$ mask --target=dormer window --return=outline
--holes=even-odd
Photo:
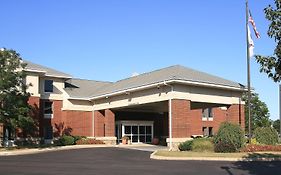
[[[44,92],[49,92],[47,93],[53,92],[53,80],[45,80],[44,83]]]

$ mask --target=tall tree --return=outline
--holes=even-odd
[[[260,67],[260,71],[265,73],[276,82],[279,82],[281,79],[281,40],[280,42],[281,36],[281,0],[275,0],[275,8],[270,5],[266,8],[264,10],[266,19],[270,21],[270,23],[269,28],[267,33],[269,37],[274,39],[276,43],[276,47],[272,56],[266,56],[256,55],[255,57],[257,61],[261,66]]]
[[[2,123],[4,127],[4,135],[5,139],[10,139],[12,138],[16,128],[26,129],[28,124],[29,125],[34,123],[32,117],[29,116],[30,111],[30,107],[28,104],[29,93],[26,92],[27,86],[25,80],[26,75],[23,69],[25,68],[25,64],[23,64],[20,55],[13,50],[0,49],[0,54],[0,123]]]
[[[252,97],[250,102],[251,108],[251,130],[254,131],[257,127],[261,127],[270,126],[270,118],[269,120],[270,114],[267,105],[259,99],[259,95],[256,93],[251,93]],[[245,108],[245,119],[246,125],[245,124],[246,133],[248,130],[248,108]],[[248,105],[248,94],[246,93],[244,93],[242,98]]]
[[[273,122],[273,128],[277,130],[278,133],[280,133],[280,120],[278,119],[274,121]]]

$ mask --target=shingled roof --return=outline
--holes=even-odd
[[[238,90],[243,90],[244,86],[238,83],[216,76],[179,65],[176,65],[145,73],[114,82],[109,82],[79,79],[75,78],[71,78],[71,75],[43,66],[24,60],[24,63],[27,63],[26,71],[43,73],[45,76],[65,78],[69,80],[66,81],[66,86],[65,90],[70,97],[71,98],[87,99],[91,99],[110,94],[118,93],[124,91],[128,91],[132,89],[153,85],[167,81],[179,81],[193,83],[199,83],[211,86],[221,86]]]
[[[113,93],[124,90],[128,90],[130,89],[153,84],[171,80],[180,80],[192,82],[197,83],[204,83],[212,85],[218,85],[230,87],[235,88],[239,88],[243,89],[243,86],[241,84],[216,76],[189,68],[179,65],[175,65],[169,67],[142,74],[136,76],[121,80],[103,87],[103,88],[98,90],[93,93],[91,97],[94,97],[107,94]]]
[[[101,89],[113,83],[109,82],[97,81],[92,80],[78,79],[74,78],[66,81],[66,86],[65,90],[70,97],[73,98],[87,98],[91,96]]]
[[[27,65],[25,69],[26,71],[35,72],[40,72],[44,73],[45,76],[54,77],[67,78],[71,78],[72,76],[68,74],[61,72],[51,68],[37,64],[31,62],[26,60],[23,60],[23,63],[26,63]]]

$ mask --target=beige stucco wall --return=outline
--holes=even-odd
[[[27,85],[31,84],[32,85],[28,86],[27,92],[31,93],[32,96],[40,97],[39,90],[39,76],[35,74],[30,73],[30,74],[27,75],[25,80]]]
[[[174,86],[175,91],[177,91],[175,98],[182,99],[186,99],[190,100],[194,102],[215,103],[222,104],[238,104],[242,103],[241,100],[242,92],[228,90],[211,88],[195,86],[190,86],[180,85],[180,84]]]
[[[229,105],[242,103],[241,98],[242,92],[204,87],[188,86],[178,84],[180,85],[174,85],[174,90],[175,91],[171,92],[171,87],[167,86],[162,86],[158,89],[157,87],[136,92],[132,92],[125,94],[125,93],[121,95],[110,97],[97,100],[94,100],[94,110],[98,110],[110,108],[126,107],[127,106],[143,104],[156,102],[165,101],[170,99],[183,99],[190,100],[196,102],[214,103],[223,104]]]
[[[41,99],[59,100],[63,100],[64,99],[64,95],[66,95],[64,89],[64,79],[49,77],[40,77],[39,86],[39,91],[41,95]],[[51,93],[44,92],[44,81],[47,80],[53,80],[53,84],[54,88],[52,89],[55,90]]]
[[[93,111],[93,106],[91,102],[90,101],[78,100],[72,100],[64,99],[63,104],[63,109],[61,110],[74,110],[89,111]]]

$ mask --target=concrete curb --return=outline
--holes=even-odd
[[[281,158],[230,158],[232,157],[227,158],[217,157],[168,157],[155,155],[157,151],[154,151],[150,156],[151,159],[160,160],[179,160],[177,161],[188,160],[205,161],[228,161],[232,162],[243,161],[247,162],[260,161],[269,161],[267,162],[274,161],[281,161]]]
[[[80,149],[91,148],[108,147],[113,147],[113,145],[72,145],[70,146],[64,146],[58,147],[44,148],[26,149],[18,150],[14,150],[0,151],[0,156],[13,156],[22,155],[35,154],[48,152],[52,152],[66,150],[71,150]]]

